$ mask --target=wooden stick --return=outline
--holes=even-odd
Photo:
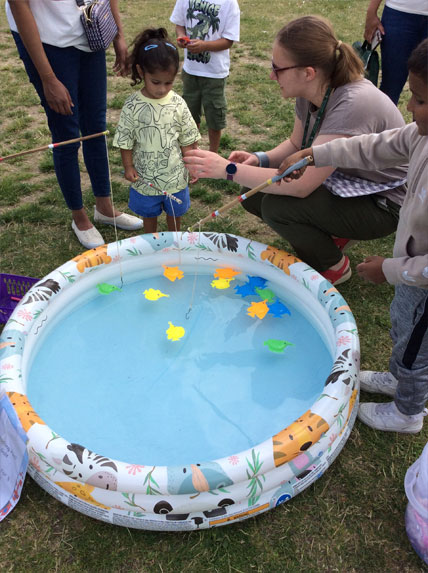
[[[9,155],[4,157],[0,157],[0,162],[25,155],[42,151],[48,149],[53,149],[57,147],[77,142],[83,141],[94,138],[109,134],[108,130],[98,133],[80,137],[61,142],[53,143],[36,148],[32,149]]]
[[[208,221],[219,216],[226,211],[258,192],[262,190],[273,183],[278,181],[294,171],[302,168],[310,164],[313,160],[312,156],[307,156],[298,162],[292,165],[280,175],[277,175],[267,180],[256,187],[241,195],[218,209],[188,228],[188,232],[192,232],[195,227],[199,227]]]

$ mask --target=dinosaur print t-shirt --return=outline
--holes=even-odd
[[[207,41],[217,40],[223,38],[236,42],[239,41],[240,27],[240,10],[237,0],[177,0],[176,4],[170,18],[171,23],[185,27],[187,36],[191,39],[197,39]],[[198,76],[217,78],[224,78],[229,75],[230,61],[229,50],[214,52],[207,51],[194,54],[184,50],[184,59],[183,68],[187,73]]]
[[[188,173],[182,158],[181,148],[192,144],[200,139],[199,131],[184,100],[172,90],[163,99],[149,99],[139,91],[128,97],[122,109],[113,142],[113,146],[133,151],[133,164],[141,179],[133,183],[133,187],[139,192],[145,195],[157,195],[157,192],[144,182],[148,182],[169,193],[175,193],[187,187],[188,183]]]

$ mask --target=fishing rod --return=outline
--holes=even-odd
[[[200,227],[208,221],[219,216],[233,207],[258,192],[262,190],[273,183],[278,181],[295,171],[307,166],[313,161],[313,156],[308,156],[292,165],[281,174],[275,176],[267,180],[256,187],[237,197],[228,203],[218,209],[188,228],[188,232],[192,232],[195,227]]]
[[[65,145],[87,140],[102,136],[109,134],[108,130],[98,133],[80,137],[60,142],[53,143],[49,144],[36,148],[20,152],[3,157],[0,157],[0,162],[4,161],[18,157],[42,151],[49,149],[52,150],[58,147]]]

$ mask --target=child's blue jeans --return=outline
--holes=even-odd
[[[104,51],[86,52],[73,47],[61,48],[46,44],[42,44],[56,77],[68,88],[74,106],[72,115],[62,115],[55,112],[47,105],[41,80],[35,67],[18,34],[12,32],[20,56],[25,66],[30,82],[34,85],[45,111],[54,143],[104,131],[106,127],[106,64]],[[79,142],[55,148],[53,152],[54,165],[58,182],[68,207],[74,211],[83,207],[78,156]],[[104,136],[82,142],[84,160],[90,179],[94,195],[102,197],[110,195],[109,171],[106,144]]]

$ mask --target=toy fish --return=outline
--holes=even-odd
[[[169,323],[168,321],[169,327],[166,331],[169,340],[176,341],[183,337],[185,333],[185,329],[183,327],[179,326],[174,326],[170,321]]]
[[[230,281],[234,279],[232,278],[220,278],[212,281],[211,284],[212,287],[218,289],[226,289],[230,287]]]
[[[170,267],[163,265],[164,269],[164,276],[173,282],[177,279],[179,280],[183,278],[184,274],[178,267]]]
[[[259,319],[263,319],[268,312],[269,308],[266,300],[261,301],[263,302],[254,302],[248,307],[247,312],[249,316],[253,317],[257,316]]]
[[[286,314],[291,315],[290,311],[284,304],[277,300],[277,301],[272,304],[269,308],[269,313],[276,317],[282,317],[282,315]]]
[[[106,283],[99,283],[98,285],[97,283],[98,292],[99,290],[100,294],[106,295],[111,293],[115,291],[121,291],[121,289],[120,288],[110,284]]]
[[[255,295],[255,289],[258,288],[264,289],[267,280],[261,277],[249,276],[247,281],[245,284],[235,287],[235,292],[243,297],[253,295]]]
[[[268,346],[268,349],[272,352],[278,353],[282,353],[287,346],[290,346],[294,344],[288,342],[284,340],[273,339],[269,339],[264,342],[264,345]]]
[[[240,271],[236,271],[231,268],[219,268],[215,270],[214,277],[221,279],[233,279],[233,277],[241,273]]]
[[[271,289],[265,288],[255,287],[255,291],[262,299],[266,299],[268,303],[269,304],[275,301],[276,297],[274,293]]]
[[[248,283],[246,283],[242,285],[237,285],[235,288],[235,292],[239,295],[243,297],[254,295],[254,290],[252,286]]]
[[[143,293],[146,299],[151,301],[155,301],[162,297],[169,297],[170,295],[162,293],[161,291],[156,289],[151,288],[149,289],[144,291]]]

